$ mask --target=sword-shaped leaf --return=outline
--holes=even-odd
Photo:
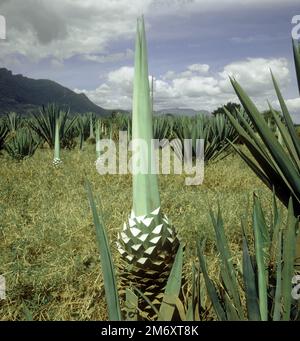
[[[108,237],[106,232],[102,218],[98,213],[92,192],[90,183],[86,179],[85,185],[87,192],[89,201],[93,216],[94,224],[96,229],[96,233],[97,243],[100,254],[100,258],[102,270],[105,292],[106,300],[108,307],[109,319],[112,321],[121,321],[121,313],[118,293],[117,289],[117,285],[114,266],[110,250]]]

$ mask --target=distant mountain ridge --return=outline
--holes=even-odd
[[[206,110],[196,110],[188,108],[168,108],[166,109],[155,111],[155,114],[160,115],[166,114],[179,115],[194,116],[201,113],[205,115],[210,115],[210,112]]]
[[[0,115],[13,111],[22,114],[26,114],[41,107],[42,105],[46,105],[49,103],[55,103],[63,108],[70,108],[70,113],[80,113],[93,112],[98,115],[108,115],[112,111],[101,108],[88,99],[88,97],[84,94],[78,94],[67,88],[53,81],[44,79],[35,80],[21,75],[13,75],[12,72],[4,68],[0,68]]]

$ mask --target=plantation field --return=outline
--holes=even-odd
[[[52,166],[53,151],[49,149],[38,149],[34,156],[21,162],[13,161],[4,151],[0,158],[0,273],[6,277],[6,300],[0,300],[0,320],[103,320],[108,319],[94,227],[84,184],[84,177],[90,179],[95,197],[101,202],[105,222],[110,238],[115,261],[118,262],[115,244],[117,232],[127,218],[132,206],[132,193],[131,175],[99,175],[95,168],[95,145],[86,145],[83,150],[61,151],[62,167],[56,168]],[[193,259],[196,235],[208,238],[207,250],[209,269],[212,276],[218,276],[217,256],[214,246],[214,233],[209,214],[209,209],[217,210],[218,202],[220,205],[231,250],[234,255],[238,255],[241,249],[241,235],[240,218],[245,212],[248,200],[252,200],[253,190],[260,194],[267,216],[270,211],[272,194],[235,153],[215,163],[211,163],[205,167],[204,184],[194,187],[184,185],[185,175],[159,175],[160,191],[163,210],[176,227],[180,236],[187,246],[185,261],[188,265]]]

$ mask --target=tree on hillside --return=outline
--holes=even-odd
[[[234,114],[236,111],[241,109],[241,105],[236,103],[230,102],[229,101],[226,105],[219,107],[211,113],[215,116],[218,114],[225,114],[224,107],[229,111],[229,112]]]
[[[265,120],[268,124],[268,125],[274,132],[276,129],[276,125],[277,127],[275,120],[271,111],[270,110],[266,110],[262,112],[262,114]],[[284,119],[280,111],[274,110],[276,114],[280,117],[281,120],[284,124]]]

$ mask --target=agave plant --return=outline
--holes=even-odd
[[[154,139],[162,140],[164,139],[168,139],[172,138],[173,132],[173,128],[174,122],[171,118],[163,116],[159,117],[155,117],[153,121],[153,133]]]
[[[60,122],[59,135],[60,141],[62,148],[69,147],[74,145],[71,140],[75,139],[75,131],[73,128],[76,121],[76,117],[69,118],[69,111],[62,111],[57,105],[53,104],[49,104],[48,106],[43,106],[39,113],[33,113],[32,118],[28,122],[33,131],[45,141],[52,150],[55,144],[55,131],[56,127],[57,117],[59,117]]]
[[[204,158],[206,162],[215,160],[229,152],[231,148],[230,142],[234,142],[238,136],[227,120],[224,115],[219,114],[214,117],[208,117],[204,115],[199,115],[193,118],[183,117],[177,120],[174,126],[174,130],[177,140],[175,140],[174,151],[180,158],[184,153],[184,140],[191,140],[192,144],[192,156],[196,158],[197,144],[197,140],[204,139]]]
[[[270,189],[274,188],[276,194],[287,208],[290,196],[292,197],[295,215],[300,216],[300,140],[276,80],[273,74],[271,74],[275,90],[281,107],[284,124],[279,116],[270,105],[270,110],[281,136],[282,142],[278,139],[273,131],[269,127],[253,102],[235,79],[230,80],[247,114],[253,125],[252,128],[241,116],[240,119],[243,123],[243,127],[228,111],[225,110],[228,117],[255,160],[251,159],[245,152],[235,147],[237,151],[249,166],[255,173]],[[299,88],[300,88],[299,68],[300,58],[299,47],[294,42],[294,52]],[[297,259],[300,259],[300,238],[298,238],[297,253]]]
[[[83,150],[83,146],[84,142],[88,135],[87,133],[89,126],[89,120],[87,116],[85,115],[78,115],[77,118],[75,126],[79,135],[79,141],[80,139],[79,148],[81,150]]]
[[[102,212],[99,214],[92,192],[91,186],[89,182],[85,180],[85,184],[96,230],[96,238],[100,255],[101,264],[109,319],[115,321],[119,321],[123,319],[128,320],[136,320],[141,316],[148,317],[148,314],[143,314],[139,307],[139,301],[138,296],[142,297],[145,301],[153,310],[158,320],[169,321],[173,318],[176,307],[176,303],[181,289],[183,260],[183,247],[179,246],[175,256],[173,265],[163,293],[161,303],[158,310],[156,305],[149,301],[148,294],[141,291],[136,287],[132,286],[132,283],[128,282],[124,283],[126,293],[125,304],[125,316],[122,312],[120,303],[121,297],[118,292],[116,270],[111,253],[109,239],[102,216]]]
[[[93,144],[97,141],[95,139],[94,128],[96,119],[95,114],[91,113],[88,113],[87,116],[89,120],[89,136],[87,140],[88,143]]]
[[[130,140],[132,136],[131,128],[132,122],[129,113],[118,113],[110,118],[109,120],[103,121],[102,125],[102,129],[105,136],[109,138],[114,140],[117,141],[119,137],[119,131],[126,131],[128,140]]]
[[[39,143],[33,136],[30,130],[29,130],[25,128],[20,128],[22,129],[17,130],[14,136],[6,143],[5,148],[9,155],[13,158],[19,161],[32,156],[35,152],[37,148]]]
[[[152,302],[158,302],[168,277],[178,248],[178,240],[174,229],[160,207],[160,199],[156,174],[152,174],[151,170],[154,165],[153,132],[151,104],[149,87],[146,40],[145,35],[144,21],[141,17],[137,22],[137,29],[135,59],[135,68],[133,98],[132,125],[133,148],[139,151],[138,157],[145,166],[144,172],[138,171],[133,163],[133,208],[128,221],[118,235],[118,249],[125,263],[122,273],[122,277],[127,284],[131,283],[147,295]],[[143,151],[138,144],[140,140],[145,142],[147,149]]]
[[[18,128],[20,127],[21,123],[21,116],[14,112],[11,112],[7,114],[7,124],[11,135],[14,136]]]
[[[9,131],[7,125],[6,126],[6,122],[2,117],[0,120],[0,150],[3,149],[6,137],[7,137]]]
[[[276,203],[275,196],[273,196],[273,220],[268,227],[258,196],[254,196],[254,201],[252,217],[252,222],[254,245],[254,255],[250,250],[249,238],[246,237],[246,224],[244,219],[242,223],[243,229],[243,248],[242,271],[241,275],[233,262],[224,230],[224,226],[220,210],[216,216],[211,212],[212,219],[216,235],[216,242],[220,260],[220,283],[216,285],[209,277],[204,252],[205,244],[198,243],[198,256],[208,292],[216,315],[219,320],[275,320],[273,321],[299,319],[299,308],[292,298],[292,280],[294,273],[294,263],[298,221],[294,215],[292,201],[289,201],[287,221],[285,225]],[[246,300],[244,305],[241,293],[245,296]]]

